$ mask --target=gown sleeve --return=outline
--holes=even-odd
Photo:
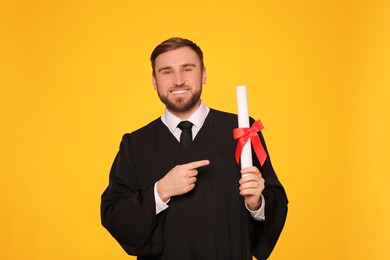
[[[267,150],[264,138],[260,131],[259,136],[268,156],[262,167],[256,158],[254,158],[254,164],[259,167],[261,173],[265,181],[265,188],[263,192],[263,195],[265,199],[265,221],[252,221],[253,228],[252,247],[252,253],[258,260],[267,259],[270,255],[275,246],[284,226],[287,215],[287,210],[288,200],[284,189],[277,177],[271,163],[268,151]]]
[[[131,140],[127,133],[122,140],[119,151],[114,161],[110,172],[109,183],[101,198],[101,218],[102,224],[118,242],[128,254],[140,256],[161,254],[162,248],[162,225],[164,218],[164,211],[156,216],[156,211],[153,185],[142,189],[136,173],[136,169],[130,147]]]

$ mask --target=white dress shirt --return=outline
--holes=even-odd
[[[193,123],[192,132],[193,140],[201,128],[211,108],[206,107],[202,101],[200,106],[187,120]],[[182,130],[176,126],[183,120],[177,117],[170,112],[166,108],[164,113],[161,117],[162,121],[179,142]],[[156,206],[156,215],[169,207],[169,200],[165,202],[161,200],[160,196],[158,195],[157,188],[157,181],[154,186],[154,191]],[[265,220],[265,200],[262,194],[262,201],[260,209],[256,211],[249,210],[247,204],[245,204],[247,209],[255,220]]]

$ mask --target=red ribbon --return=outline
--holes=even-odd
[[[239,163],[241,154],[243,147],[247,142],[250,137],[250,139],[253,147],[261,165],[261,167],[264,163],[267,157],[267,155],[258,135],[257,132],[261,131],[264,128],[260,120],[256,120],[250,128],[237,128],[233,129],[233,134],[234,140],[238,140],[235,155],[237,163]]]

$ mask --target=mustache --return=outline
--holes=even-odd
[[[183,83],[179,85],[177,84],[176,84],[170,89],[174,90],[177,90],[185,88],[192,88],[190,86]]]

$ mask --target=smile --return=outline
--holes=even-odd
[[[184,89],[181,89],[177,90],[172,90],[171,93],[174,94],[182,94],[187,92],[190,90]]]

